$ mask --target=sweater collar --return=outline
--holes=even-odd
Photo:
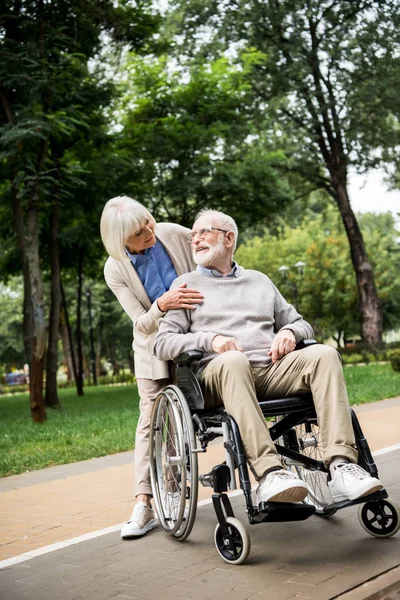
[[[232,266],[232,270],[227,275],[223,275],[217,271],[215,270],[209,269],[203,266],[199,265],[197,265],[196,271],[203,275],[211,277],[216,277],[220,278],[229,277],[238,277],[239,271],[238,265],[235,260],[234,262],[233,260]]]

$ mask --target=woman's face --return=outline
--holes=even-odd
[[[149,218],[144,224],[141,229],[128,237],[126,244],[128,251],[132,254],[136,254],[141,252],[148,248],[153,247],[156,242],[156,237],[154,233],[154,224]]]

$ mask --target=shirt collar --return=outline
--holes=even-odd
[[[137,254],[133,253],[132,254],[127,250],[129,249],[125,248],[125,251],[128,257],[134,265],[136,264],[137,260],[141,257],[145,256],[150,253],[149,252],[150,248],[145,249],[144,254],[138,253]]]
[[[237,277],[238,275],[238,265],[235,260],[234,262],[233,260],[231,272],[226,275],[223,275],[217,271],[215,270],[209,269],[201,265],[197,265],[196,271],[200,273],[200,274],[213,277],[217,277],[221,278],[228,277]]]

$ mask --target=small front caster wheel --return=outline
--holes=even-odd
[[[250,540],[249,535],[243,524],[237,519],[229,516],[226,520],[228,535],[224,537],[219,522],[216,527],[214,534],[214,541],[218,552],[225,561],[231,564],[241,564],[246,561],[250,551]]]
[[[359,510],[358,514],[361,525],[367,532],[373,536],[380,538],[390,537],[396,534],[400,527],[400,514],[399,507],[388,498],[372,502],[368,502],[359,506]]]

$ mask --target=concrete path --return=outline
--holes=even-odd
[[[0,480],[0,562],[0,600],[38,599],[57,598],[61,600],[128,598],[155,598],[163,589],[162,598],[227,598],[231,600],[303,598],[335,598],[353,588],[361,594],[360,587],[384,573],[392,577],[390,593],[396,594],[396,569],[400,564],[400,536],[386,540],[371,538],[358,523],[356,507],[344,510],[327,521],[314,517],[304,522],[248,526],[252,544],[251,554],[247,565],[234,567],[223,562],[216,553],[213,541],[213,531],[216,521],[210,504],[200,507],[194,530],[188,541],[181,544],[173,541],[158,528],[142,539],[121,542],[118,525],[128,518],[132,507],[132,452],[121,454],[48,469]],[[365,433],[373,450],[399,446],[377,456],[380,475],[394,500],[400,503],[400,398],[358,407],[357,411]],[[215,444],[205,456],[208,462],[200,467],[203,472],[218,461],[219,446]],[[238,518],[247,524],[241,494],[233,499]],[[51,544],[57,544],[59,549],[49,552]]]

